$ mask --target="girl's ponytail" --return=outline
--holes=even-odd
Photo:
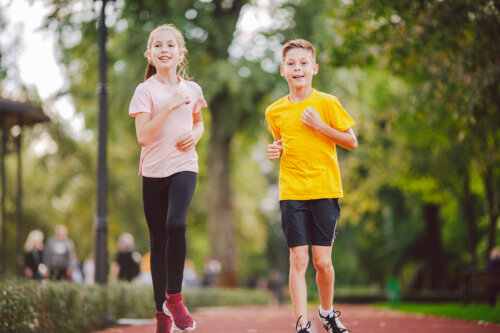
[[[145,81],[151,77],[151,76],[155,75],[157,71],[155,66],[151,65],[153,64],[148,63],[145,74],[145,78],[144,81]]]

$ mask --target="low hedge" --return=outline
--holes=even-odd
[[[118,318],[153,318],[155,312],[152,287],[122,282],[108,284],[107,286],[93,285],[89,286],[75,283],[46,281],[41,282],[22,279],[10,279],[0,281],[0,332],[69,332],[91,332],[115,324]],[[263,305],[270,303],[271,297],[267,291],[260,290],[210,288],[202,288],[190,289],[184,288],[183,293],[184,302],[190,310],[194,310],[198,307],[213,306]]]

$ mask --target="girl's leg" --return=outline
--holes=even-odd
[[[171,181],[168,188],[168,212],[166,218],[167,246],[166,254],[167,266],[167,293],[170,295],[180,293],[182,288],[183,273],[186,255],[186,218],[196,185],[197,177],[197,173],[191,172],[181,172],[169,177]]]
[[[150,245],[151,251],[150,262],[155,301],[157,311],[163,311],[162,306],[166,299],[165,293],[167,281],[166,262],[166,247],[167,243],[166,220],[168,205],[168,178],[151,178],[143,177],[143,202],[145,215],[149,230],[150,238]]]
[[[167,301],[163,308],[164,312],[173,319],[174,330],[191,331],[196,328],[196,323],[190,315],[183,303],[181,292],[184,266],[186,254],[186,236],[185,238],[187,212],[193,196],[196,184],[197,174],[193,172],[181,172],[172,176],[168,191],[169,193],[168,211],[166,220],[167,238]]]
[[[303,246],[290,247],[290,263],[289,286],[295,318],[300,318],[298,324],[304,326],[307,324],[307,288],[305,276],[309,260],[308,251],[308,245]]]

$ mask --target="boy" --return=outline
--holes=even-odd
[[[290,251],[290,262],[289,285],[295,318],[297,319],[296,328],[298,333],[310,333],[310,323],[307,319],[307,291],[305,275],[309,260],[308,253],[309,242],[312,247],[313,261],[316,271],[316,281],[320,296],[319,318],[327,332],[349,332],[339,320],[340,312],[333,309],[334,270],[332,265],[331,254],[337,220],[340,214],[338,198],[343,197],[335,144],[350,150],[357,148],[357,140],[352,128],[355,123],[342,107],[336,97],[318,91],[312,88],[312,79],[318,72],[313,44],[305,40],[298,39],[287,42],[282,49],[282,64],[279,71],[289,84],[290,94],[278,100],[266,109],[266,118],[275,141],[268,146],[267,153],[271,161],[281,157],[279,189],[282,226]]]

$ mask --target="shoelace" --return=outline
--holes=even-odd
[[[341,313],[340,311],[336,311],[331,314],[325,318],[327,322],[328,323],[324,324],[325,329],[329,331],[330,329],[334,332],[336,333],[351,332],[351,331],[345,328],[342,328],[337,325],[338,318],[340,317]]]
[[[296,332],[298,333],[308,333],[308,329],[311,327],[311,323],[309,320],[306,325],[307,326],[305,326],[299,331]],[[297,330],[300,320],[302,316],[301,314],[298,319],[296,325],[296,330]]]

